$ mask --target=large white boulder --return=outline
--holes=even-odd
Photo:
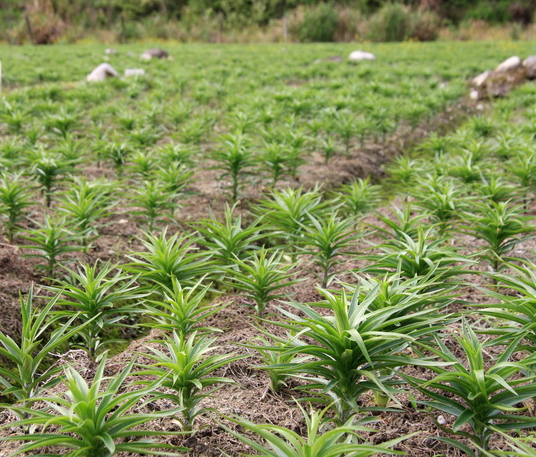
[[[364,51],[360,50],[356,50],[356,51],[351,52],[348,58],[351,62],[352,61],[375,60],[376,59],[375,55],[369,52]]]
[[[516,56],[512,56],[501,63],[495,70],[495,72],[506,72],[514,70],[520,67],[522,64],[520,57]]]
[[[86,78],[88,82],[99,82],[104,80],[110,77],[119,77],[118,73],[110,64],[106,63],[102,63],[93,70]]]

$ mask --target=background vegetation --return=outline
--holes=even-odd
[[[375,41],[398,41],[407,39],[434,40],[441,29],[467,30],[483,21],[492,25],[515,24],[512,33],[516,36],[533,21],[536,8],[536,0],[490,0],[486,1],[454,0],[346,0],[340,1],[300,0],[90,0],[0,0],[0,21],[1,39],[12,44],[27,42],[42,44],[58,42],[74,42],[89,38],[110,42],[153,38],[194,41],[349,41],[360,39]],[[463,32],[458,38],[466,38]]]

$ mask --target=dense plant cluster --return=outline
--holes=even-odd
[[[463,93],[463,77],[474,65],[444,51],[432,74],[420,51],[427,49],[435,62],[441,47],[410,46],[378,49],[385,53],[384,64],[356,66],[342,62],[314,62],[309,52],[331,53],[334,47],[290,49],[297,62],[288,69],[284,52],[273,47],[269,58],[219,50],[211,68],[193,60],[147,63],[151,77],[69,87],[56,83],[10,91],[0,104],[0,213],[6,249],[18,249],[28,257],[38,283],[20,295],[21,333],[0,328],[0,408],[12,419],[0,427],[0,442],[23,441],[10,456],[36,451],[48,456],[181,455],[204,419],[265,456],[361,456],[403,453],[401,444],[413,440],[412,433],[376,443],[372,438],[379,415],[396,415],[407,407],[435,418],[439,451],[447,455],[455,448],[467,456],[533,455],[536,387],[536,264],[530,249],[536,181],[534,86],[528,84],[446,136],[433,135],[387,165],[387,179],[376,182],[365,176],[346,183],[303,183],[308,164],[327,169],[380,142],[445,110]],[[237,383],[232,369],[246,366],[265,372],[266,390],[294,402],[303,426],[295,429],[252,421],[247,413],[219,416],[210,402]],[[255,336],[229,344],[225,339],[225,311],[243,305]],[[136,348],[126,363],[110,362],[127,330],[151,329],[152,342]],[[89,375],[54,363],[53,355],[71,349],[84,351],[92,368]],[[34,75],[21,73],[12,82],[33,81]],[[307,286],[310,299],[301,299],[299,288]],[[57,77],[67,79],[79,70],[72,68]]]

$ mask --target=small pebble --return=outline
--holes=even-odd
[[[128,223],[128,220],[126,219],[120,219],[118,222],[118,224],[122,224],[123,225]]]
[[[444,416],[442,415],[441,415],[437,417],[437,422],[441,425],[445,425],[447,422]]]

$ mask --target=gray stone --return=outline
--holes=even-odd
[[[165,50],[157,48],[151,48],[143,53],[141,56],[142,61],[143,60],[150,60],[154,58],[163,59],[169,57],[169,55]]]
[[[495,72],[490,76],[486,82],[485,87],[488,96],[497,97],[502,97],[516,87],[522,84],[526,81],[526,70],[521,66],[516,69],[502,72]]]

